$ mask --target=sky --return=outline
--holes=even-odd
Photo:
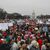
[[[43,15],[50,14],[50,0],[0,0],[0,8],[2,8],[8,12],[8,13],[12,13],[15,12],[19,13],[23,15],[32,15],[32,14],[34,11],[36,16],[37,15],[45,14]]]

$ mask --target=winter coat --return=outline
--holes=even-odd
[[[12,50],[17,50],[18,48],[18,47],[16,43],[13,43],[11,48],[9,49]]]
[[[41,50],[46,50],[46,46],[44,45],[42,45]]]
[[[32,50],[38,50],[40,49],[33,46],[29,49]]]

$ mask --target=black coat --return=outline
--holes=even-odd
[[[0,50],[10,50],[10,45],[8,44],[1,44],[0,46]]]

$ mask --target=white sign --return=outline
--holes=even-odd
[[[13,26],[13,23],[0,23],[0,30],[6,31],[4,30],[8,29],[8,26]]]

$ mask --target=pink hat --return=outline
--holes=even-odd
[[[33,35],[30,35],[30,39],[33,39]]]
[[[28,37],[28,34],[27,33],[24,37],[25,41]]]

